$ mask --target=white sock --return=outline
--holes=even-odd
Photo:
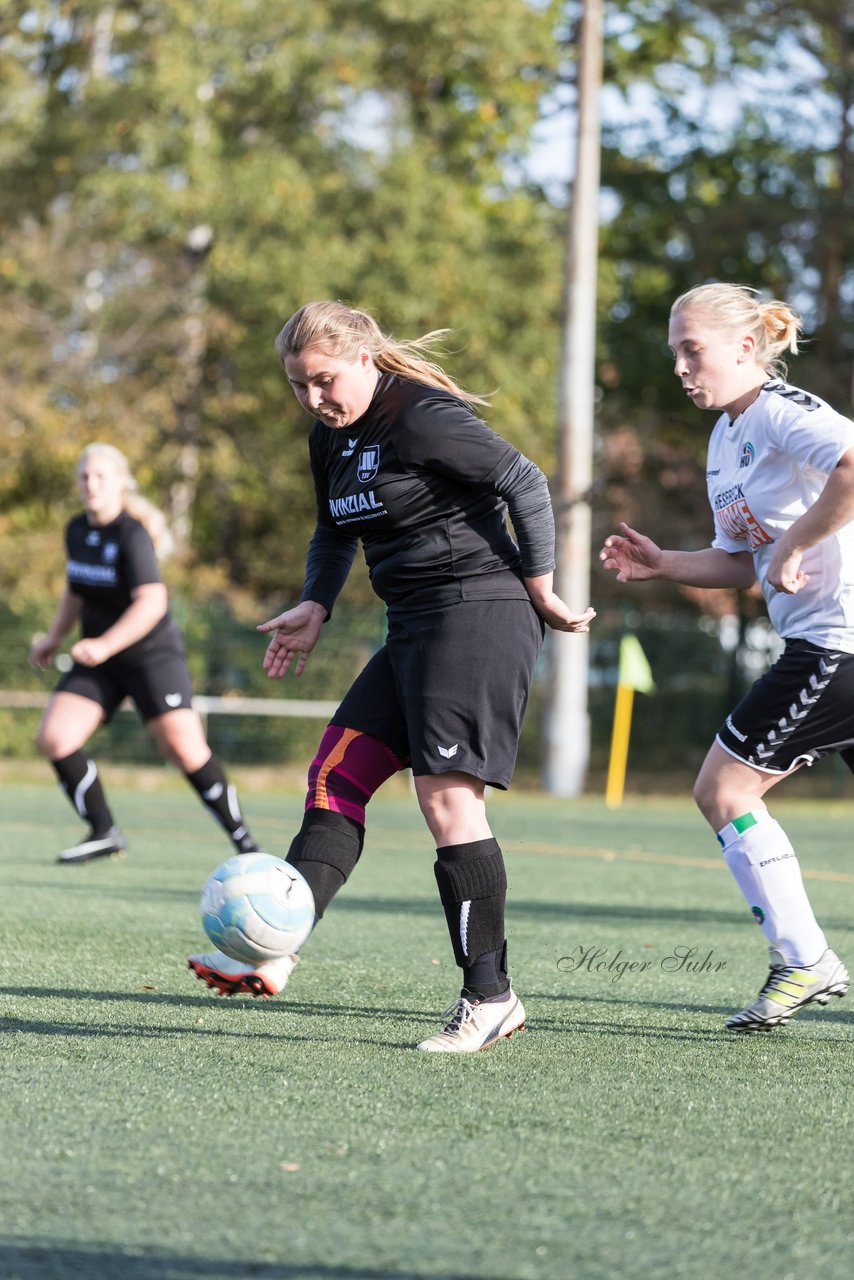
[[[763,807],[758,807],[726,825],[718,834],[727,863],[742,893],[770,944],[792,965],[814,965],[829,946],[816,920],[804,887],[797,857],[785,832]]]

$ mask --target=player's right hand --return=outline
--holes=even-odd
[[[662,557],[661,548],[649,538],[633,529],[622,521],[620,525],[621,534],[613,534],[606,538],[599,557],[605,569],[616,571],[617,581],[624,582],[647,580],[658,576]]]
[[[262,664],[271,678],[284,676],[296,659],[294,673],[297,678],[302,674],[309,655],[317,643],[323,623],[328,615],[324,606],[312,601],[304,601],[269,621],[258,625],[256,629],[262,633],[273,632]]]

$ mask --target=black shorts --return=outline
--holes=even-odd
[[[773,774],[785,774],[804,763],[809,764],[825,756],[840,753],[851,768],[854,763],[854,655],[820,648],[806,641],[787,641],[783,654],[767,673],[760,678],[732,712],[718,732],[717,740],[728,753],[761,771]]]
[[[96,667],[87,667],[76,663],[58,684],[56,692],[68,692],[93,700],[105,710],[105,721],[109,721],[126,696],[134,702],[142,721],[146,722],[171,711],[192,706],[192,689],[183,646],[179,636],[172,635],[143,655],[128,657],[119,654]]]
[[[515,766],[519,737],[534,669],[543,640],[544,626],[530,603],[523,600],[489,600],[464,602],[390,620],[386,644],[373,656],[345,697],[330,723],[376,736],[418,776],[461,771],[500,789],[508,788]]]

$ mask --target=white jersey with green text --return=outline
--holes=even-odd
[[[767,573],[776,539],[814,504],[843,454],[854,445],[854,423],[813,395],[777,380],[765,384],[756,400],[732,422],[726,413],[717,421],[710,437],[707,462],[707,486],[715,523],[714,547],[733,553],[750,550],[773,627],[783,639],[805,639],[821,647],[854,653],[854,522],[805,552],[800,566],[810,579],[796,595],[775,591],[768,586]]]

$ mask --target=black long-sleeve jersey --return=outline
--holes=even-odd
[[[66,529],[67,579],[69,589],[82,600],[81,635],[87,638],[102,635],[132,604],[132,591],[141,585],[160,582],[161,578],[151,538],[141,523],[127,512],[122,512],[116,520],[105,526],[92,525],[84,512],[71,519]],[[177,629],[169,614],[159,620],[148,634],[121,652],[120,656],[143,655]]]
[[[361,539],[373,589],[392,611],[428,609],[466,599],[528,599],[522,578],[542,575],[554,569],[554,524],[547,481],[538,467],[481,421],[467,404],[445,391],[382,372],[368,409],[355,423],[337,430],[316,419],[308,443],[317,501],[317,525],[308,552],[303,600],[314,600],[331,612]],[[513,540],[505,519],[508,510],[518,542]]]

